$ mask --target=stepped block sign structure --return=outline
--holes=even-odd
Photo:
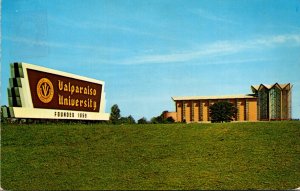
[[[9,80],[8,95],[8,102],[9,106],[3,113],[10,118],[21,118],[44,119],[64,119],[87,120],[109,120],[109,114],[105,112],[105,96],[104,87],[105,83],[101,81],[68,73],[47,68],[25,63],[14,63],[10,65],[11,77]]]
[[[282,84],[274,83],[276,84],[268,85],[263,84],[250,86],[253,94],[238,95],[220,96],[177,96],[171,97],[175,103],[176,111],[167,113],[166,116],[171,116],[175,121],[180,122],[186,121],[187,122],[207,122],[211,121],[210,112],[209,107],[215,103],[221,101],[226,101],[232,103],[237,109],[237,116],[232,120],[237,121],[258,121],[281,120],[288,120],[292,118],[292,109],[291,105],[292,101],[292,86],[290,83]]]

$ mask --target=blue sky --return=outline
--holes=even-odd
[[[221,0],[195,0],[107,0],[33,0],[2,0],[2,22],[1,95],[1,104],[7,104],[6,90],[9,76],[9,62],[26,62],[105,81],[106,85],[106,111],[110,113],[110,107],[114,104],[118,104],[121,110],[121,116],[133,115],[136,120],[144,116],[148,119],[154,116],[160,115],[162,111],[167,110],[171,111],[176,108],[170,96],[209,95],[226,95],[251,93],[250,86],[259,84],[288,83],[293,83],[293,117],[300,119],[300,0],[257,0]]]

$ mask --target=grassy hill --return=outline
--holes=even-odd
[[[237,123],[215,124],[188,124],[154,125],[79,125],[54,124],[42,125],[2,125],[1,136],[1,187],[5,189],[17,190],[21,189],[34,190],[40,190],[119,189],[238,189],[292,189],[300,186],[300,122],[295,121],[285,122]]]

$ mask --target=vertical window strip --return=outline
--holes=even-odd
[[[240,121],[240,101],[239,103],[238,99],[236,99],[236,107],[237,111],[236,120],[239,121]]]
[[[194,121],[194,102],[192,101],[190,102],[191,106],[191,121]]]
[[[202,103],[203,102],[199,101],[199,121],[203,121],[203,108]]]
[[[245,99],[245,112],[244,110],[245,115],[244,113],[245,119],[247,121],[249,121],[249,103],[247,99]]]
[[[210,121],[211,121],[210,110],[211,102],[212,101],[208,100],[208,104],[207,115],[207,120]]]
[[[185,121],[186,120],[185,113],[186,115],[186,110],[185,101],[182,101],[182,120]]]

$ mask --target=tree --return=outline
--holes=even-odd
[[[128,118],[128,123],[131,124],[136,124],[136,122],[134,118],[130,115],[126,118]]]
[[[135,124],[136,123],[134,118],[130,115],[127,117],[122,117],[118,120],[120,124]]]
[[[117,104],[115,104],[111,107],[110,120],[113,124],[117,124],[118,123],[121,116],[120,114],[120,110]]]
[[[138,120],[138,124],[147,124],[147,121],[145,117],[143,117]]]
[[[151,118],[150,122],[154,124],[160,124],[164,123],[162,124],[169,123],[173,123],[176,121],[171,117],[165,118],[165,113],[169,112],[167,111],[163,111],[159,116]]]
[[[163,123],[163,119],[162,116],[158,116],[156,117],[152,117],[150,121],[152,124],[156,124]]]
[[[232,121],[235,116],[236,116],[237,110],[232,103],[224,101],[220,102],[218,102],[209,107],[210,111],[211,120],[213,123],[216,122],[228,122]]]
[[[6,105],[2,105],[0,110],[1,114],[1,123],[6,123],[7,121],[7,106]]]
[[[176,121],[171,117],[169,117],[165,119],[165,122],[168,123],[174,123]]]

